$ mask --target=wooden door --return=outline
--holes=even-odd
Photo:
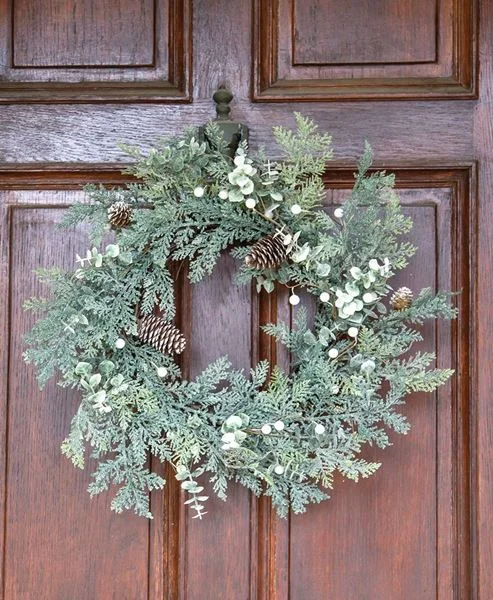
[[[6,600],[172,600],[448,600],[493,599],[493,483],[490,448],[493,428],[493,320],[490,316],[493,288],[493,3],[488,0],[193,0],[115,0],[0,0],[0,369],[0,595]],[[459,290],[460,319],[454,324],[427,327],[429,348],[437,348],[439,364],[455,366],[457,376],[435,396],[412,397],[406,410],[414,429],[383,454],[383,467],[372,479],[356,484],[338,480],[332,500],[284,521],[275,518],[267,501],[254,499],[243,489],[233,488],[227,504],[212,500],[206,520],[193,522],[185,512],[172,476],[166,491],[152,495],[153,521],[108,512],[108,495],[91,501],[85,491],[90,476],[74,470],[58,451],[78,399],[76,394],[51,386],[39,393],[32,369],[21,363],[22,337],[32,321],[21,309],[23,300],[39,291],[32,269],[48,265],[72,266],[75,253],[87,247],[84,231],[61,232],[55,227],[66,205],[81,197],[83,183],[122,183],[120,141],[147,149],[159,138],[213,117],[211,95],[224,82],[234,93],[233,115],[251,128],[251,145],[275,153],[270,132],[272,124],[292,125],[294,110],[302,111],[333,133],[337,159],[327,169],[328,202],[338,202],[347,192],[364,138],[372,143],[378,165],[396,172],[404,204],[416,222],[413,238],[421,248],[402,282],[416,288],[426,285]],[[229,353],[234,365],[247,367],[260,356],[275,357],[275,350],[259,333],[259,324],[278,315],[289,318],[286,297],[261,296],[232,284],[233,261],[225,256],[213,276],[192,290],[184,281],[180,295],[180,320],[189,323],[191,340],[185,366],[190,376],[220,354]],[[381,458],[376,449],[366,455]]]

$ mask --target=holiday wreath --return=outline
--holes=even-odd
[[[274,136],[285,157],[279,161],[268,160],[262,153],[252,155],[243,141],[232,157],[217,125],[212,122],[201,139],[191,130],[142,156],[130,149],[136,160],[130,170],[136,182],[118,189],[90,188],[91,202],[73,205],[62,222],[67,227],[89,219],[94,247],[75,259],[79,265],[73,272],[43,271],[40,277],[51,285],[51,299],[30,299],[26,308],[47,313],[30,332],[25,359],[36,365],[41,386],[58,370],[62,375],[60,385],[78,388],[83,396],[61,451],[83,469],[86,444],[99,462],[88,491],[95,495],[115,483],[119,488],[111,507],[118,512],[130,508],[149,518],[149,490],[163,487],[165,480],[149,470],[148,453],[171,464],[192,509],[201,518],[207,498],[202,481],[208,478],[216,495],[225,500],[229,480],[237,481],[258,495],[269,495],[279,515],[304,511],[307,504],[325,499],[336,471],[353,480],[373,474],[380,465],[359,457],[363,444],[390,445],[387,428],[405,434],[409,423],[395,409],[411,391],[433,391],[450,377],[452,371],[433,368],[434,354],[408,352],[422,337],[417,327],[426,319],[455,317],[449,294],[424,289],[414,298],[409,288],[391,289],[390,280],[416,250],[400,237],[411,229],[411,220],[402,214],[392,175],[368,171],[372,158],[368,146],[362,156],[351,195],[343,205],[330,212],[323,208],[324,191],[323,174],[331,155],[330,136],[320,134],[312,121],[296,114],[296,131],[274,126]],[[290,373],[262,361],[247,375],[232,368],[226,357],[217,359],[192,381],[183,379],[173,357],[184,349],[186,340],[175,324],[173,263],[185,261],[192,285],[210,274],[225,249],[241,262],[237,276],[240,283],[256,282],[257,288],[272,292],[276,285],[289,287],[291,306],[300,303],[299,288],[314,296],[318,310],[312,323],[300,307],[293,328],[284,323],[266,325],[264,330],[289,349],[292,361]],[[102,250],[102,239],[111,226],[115,239]]]

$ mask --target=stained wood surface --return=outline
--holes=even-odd
[[[71,31],[67,12],[62,27],[40,26],[36,10],[68,10],[52,0],[43,0],[37,8],[24,2],[0,0],[4,71],[0,93],[10,101],[0,110],[0,519],[0,597],[9,600],[203,599],[314,600],[408,600],[488,600],[493,597],[493,577],[491,573],[493,488],[491,447],[493,440],[491,313],[493,141],[492,129],[493,7],[487,0],[442,0],[435,20],[435,2],[393,3],[377,0],[369,14],[367,1],[349,2],[343,14],[340,3],[195,0],[191,27],[188,1],[145,2],[139,11],[129,3],[77,3],[77,31]],[[439,364],[455,366],[457,377],[435,396],[414,396],[405,409],[414,427],[408,436],[393,436],[394,446],[381,453],[369,448],[365,456],[383,460],[383,468],[372,479],[356,484],[339,480],[331,501],[285,521],[275,518],[266,499],[258,501],[241,488],[231,486],[229,503],[212,500],[205,521],[191,521],[170,472],[168,488],[150,498],[156,517],[150,524],[130,515],[110,515],[107,496],[91,501],[85,491],[89,472],[76,472],[58,452],[78,397],[53,385],[39,393],[32,370],[21,363],[22,335],[33,319],[21,310],[21,300],[38,291],[32,269],[41,265],[72,265],[74,253],[87,247],[83,230],[62,234],[54,228],[62,207],[77,198],[84,181],[123,182],[116,164],[127,160],[116,144],[126,142],[146,150],[160,138],[213,117],[212,94],[222,82],[234,91],[233,115],[251,127],[251,146],[278,155],[270,131],[273,124],[293,125],[295,109],[304,112],[333,134],[337,161],[327,172],[328,203],[339,203],[350,187],[356,159],[366,138],[373,144],[377,165],[395,170],[403,201],[417,223],[412,235],[421,250],[402,279],[403,284],[459,289],[460,320],[454,325],[427,326],[427,345],[437,350]],[[269,338],[259,332],[259,325],[276,317],[292,319],[285,292],[260,296],[233,284],[234,262],[225,256],[211,278],[191,289],[181,273],[177,287],[180,324],[191,340],[182,366],[192,376],[214,358],[228,353],[235,367],[247,368],[262,356],[287,362]],[[156,26],[155,67],[145,67],[153,41],[147,31]],[[406,29],[399,46],[384,36],[385,28],[393,33]],[[476,40],[479,44],[479,100],[475,96]],[[381,48],[377,43],[378,28],[369,22],[388,6],[381,19]],[[333,95],[328,91],[343,74],[351,78]],[[12,39],[7,25],[13,13],[16,30]],[[294,47],[290,29],[293,16],[297,27]],[[437,58],[427,64],[433,50],[432,40],[437,44]],[[338,61],[338,65],[319,66],[312,61]],[[95,43],[83,48],[79,44],[95,35]],[[66,66],[48,67],[54,57]],[[112,103],[83,104],[91,98]],[[15,69],[15,55],[26,67]],[[426,82],[428,68],[437,78]],[[477,7],[481,16],[476,39]]]
[[[345,0],[344,4],[337,0],[294,0],[294,63],[299,64],[362,64],[435,62],[437,55],[437,45],[438,39],[436,27],[438,12],[437,2],[432,1],[419,3],[412,0],[402,0],[396,3],[392,0]]]
[[[476,97],[476,48],[477,4],[475,0],[412,1],[392,2],[385,0],[350,0],[346,2],[309,0],[256,0],[254,18],[254,60],[255,80],[254,97],[259,101],[297,101],[379,99],[472,98]]]
[[[33,2],[26,0],[14,0],[13,5],[13,63],[15,67],[46,67],[129,66],[152,66],[154,57],[155,28],[154,23],[154,0],[148,0],[138,3],[127,0],[70,0],[62,2],[58,0],[40,0]]]
[[[42,0],[35,2],[24,0],[0,0],[0,103],[39,102],[53,103],[106,102],[186,102],[190,100],[191,26],[191,0],[143,0],[139,3],[128,0]]]

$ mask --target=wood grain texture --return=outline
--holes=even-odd
[[[278,122],[290,127],[295,126],[294,111],[300,111],[316,120],[320,128],[332,133],[336,159],[353,165],[361,154],[365,139],[369,140],[378,159],[383,162],[396,161],[411,163],[440,164],[473,160],[473,102],[409,102],[304,104],[294,103],[288,105],[252,104],[245,98],[240,96],[233,101],[234,118],[253,125],[250,137],[250,144],[253,150],[262,145],[271,156],[280,156],[280,152],[273,139],[272,126]],[[89,109],[83,106],[6,106],[2,108],[2,134],[0,138],[0,160],[7,163],[26,162],[81,162],[86,163],[119,162],[128,159],[119,148],[120,143],[134,145],[144,151],[157,143],[161,137],[178,134],[187,125],[200,125],[214,117],[214,107],[210,97],[195,98],[193,104],[180,106],[93,106]],[[204,81],[200,93],[205,95],[210,86]]]
[[[190,100],[191,26],[191,0],[143,0],[137,3],[126,0],[90,0],[62,2],[58,0],[45,0],[38,2],[0,0],[0,103],[36,102],[41,103],[118,102],[186,102]]]
[[[67,267],[72,264],[73,253],[86,247],[85,236],[74,231],[69,236],[53,227],[63,212],[55,206],[62,206],[76,197],[63,191],[46,193],[28,192],[10,192],[10,271],[17,274],[11,278],[9,325],[10,330],[7,410],[4,414],[8,424],[6,435],[5,543],[3,589],[5,598],[26,598],[43,597],[57,599],[71,598],[92,599],[107,593],[109,580],[113,596],[134,600],[147,598],[147,554],[143,551],[138,558],[133,555],[134,544],[146,549],[149,523],[130,515],[125,521],[107,511],[110,496],[106,494],[91,502],[86,492],[91,464],[82,476],[73,469],[68,461],[60,458],[59,446],[78,401],[77,393],[61,390],[52,382],[42,394],[36,387],[33,370],[22,365],[22,337],[33,321],[33,317],[22,312],[22,301],[27,296],[43,293],[32,275],[34,268],[56,264]]]
[[[44,597],[55,600],[134,598],[185,600],[234,597],[264,600],[326,600],[352,600],[356,588],[364,600],[415,598],[446,600],[490,600],[493,596],[493,575],[490,565],[493,546],[492,402],[491,289],[493,256],[491,202],[493,183],[493,36],[493,5],[487,0],[457,0],[452,8],[460,14],[453,52],[438,57],[455,65],[451,78],[401,84],[392,65],[379,64],[384,80],[373,79],[376,103],[354,76],[340,99],[316,88],[323,74],[316,66],[315,79],[284,80],[287,87],[262,92],[264,102],[257,102],[260,63],[266,76],[276,76],[275,53],[265,54],[262,40],[277,49],[278,35],[292,38],[291,17],[279,17],[275,0],[236,3],[225,0],[194,0],[192,53],[189,27],[174,28],[177,37],[170,41],[169,65],[177,79],[156,92],[156,83],[116,66],[67,70],[67,88],[41,80],[42,68],[3,71],[0,88],[4,103],[0,115],[0,554],[4,560],[0,596],[4,600]],[[173,485],[150,499],[158,514],[148,529],[130,515],[112,518],[103,504],[90,502],[85,493],[86,475],[73,471],[58,453],[60,438],[68,428],[73,397],[52,388],[54,396],[39,396],[33,379],[20,376],[20,331],[28,325],[17,304],[34,282],[29,266],[42,258],[59,262],[81,238],[59,241],[51,226],[60,203],[69,202],[84,180],[121,183],[117,164],[127,160],[116,144],[126,142],[146,150],[162,136],[178,133],[187,125],[200,125],[215,115],[211,95],[222,81],[234,91],[233,116],[250,125],[252,149],[264,144],[269,155],[279,156],[271,135],[272,124],[294,125],[293,110],[302,111],[333,133],[337,159],[327,171],[328,199],[336,203],[349,184],[365,138],[372,142],[378,166],[397,171],[399,183],[419,222],[416,233],[426,254],[409,275],[414,284],[432,278],[435,284],[465,289],[457,299],[463,316],[451,331],[439,327],[434,333],[443,361],[456,363],[457,373],[450,388],[425,401],[417,397],[408,408],[416,427],[409,437],[398,437],[384,456],[384,470],[358,487],[343,482],[330,502],[284,522],[275,518],[267,500],[257,502],[233,485],[230,505],[216,504],[212,521],[191,525]],[[238,365],[248,366],[262,355],[284,360],[268,338],[258,335],[258,324],[277,315],[290,319],[283,295],[257,297],[248,290],[230,289],[231,265],[226,258],[211,280],[191,294],[184,282],[178,283],[180,314],[193,339],[186,366],[190,373],[218,354],[229,351]],[[475,45],[479,31],[480,98],[474,99],[475,63],[463,59]],[[11,42],[7,0],[0,0],[0,40]],[[188,3],[175,0],[169,3],[171,13],[189,18]],[[271,7],[262,23],[263,38],[259,38],[258,6]],[[282,51],[283,69],[291,68],[292,51]],[[0,65],[10,65],[12,57],[4,48]],[[215,322],[224,324],[216,335],[208,336]],[[35,488],[48,487],[45,504]],[[8,244],[13,232],[23,251]],[[435,459],[434,468],[427,470],[427,452]],[[52,474],[45,482],[40,474],[42,465]],[[383,566],[392,570],[393,582],[387,581]],[[476,30],[477,5],[481,8],[480,28]],[[29,447],[45,461],[29,458]],[[75,525],[76,511],[83,515],[83,524]],[[227,317],[230,310],[239,315],[236,322]],[[28,447],[16,448],[27,435]],[[35,532],[31,541],[26,534],[28,526]],[[330,26],[320,23],[320,36]],[[25,200],[24,208],[8,208]],[[440,11],[451,4],[439,1]],[[107,103],[82,104],[90,99]],[[410,490],[405,474],[416,486]],[[63,68],[50,73],[59,78]],[[434,208],[425,203],[428,193]]]
[[[474,597],[480,600],[487,600],[493,597],[493,570],[490,565],[493,552],[493,410],[491,399],[491,392],[493,388],[493,351],[491,341],[493,337],[493,320],[491,316],[491,288],[493,284],[493,85],[493,42],[491,34],[493,26],[493,3],[484,1],[482,5],[480,19],[480,93],[479,100],[474,112],[474,146],[479,166],[478,170],[479,206],[478,216],[479,220],[478,261],[477,269],[478,281],[478,293],[475,306],[475,328],[477,332],[477,346],[473,367],[477,375],[478,386],[471,391],[477,398],[477,419],[471,425],[473,433],[477,436],[477,461],[478,469],[472,484],[477,486],[478,494],[478,512],[474,514],[477,525],[476,530],[476,547],[478,554],[478,563],[477,586]]]
[[[254,86],[253,99],[260,102],[379,99],[476,98],[476,0],[441,0],[439,11],[435,2],[353,2],[319,2],[315,0],[297,3],[293,0],[255,0]],[[405,34],[399,36],[399,29],[406,30]]]
[[[436,62],[438,46],[437,23],[438,9],[437,2],[418,3],[413,0],[401,0],[397,3],[392,0],[345,0],[344,4],[337,0],[293,0],[294,11],[293,22],[294,35],[293,46],[293,65],[323,65],[382,64]]]
[[[25,598],[46,597],[54,600],[108,598],[131,600],[165,597],[174,598],[179,585],[178,561],[181,500],[173,476],[166,491],[153,494],[151,505],[159,518],[150,522],[129,514],[123,517],[109,512],[110,493],[91,500],[86,490],[93,465],[90,460],[85,473],[78,472],[61,456],[59,448],[79,400],[78,393],[58,388],[52,381],[43,392],[38,389],[33,370],[22,364],[23,335],[33,323],[35,316],[22,312],[22,303],[27,297],[47,293],[37,282],[33,270],[41,266],[72,267],[75,253],[84,251],[88,244],[86,232],[79,228],[66,233],[54,227],[68,204],[81,197],[80,189],[85,183],[101,181],[109,185],[125,183],[126,178],[114,166],[98,171],[66,168],[41,177],[39,169],[26,170],[23,175],[4,170],[0,183],[1,290],[0,315],[6,327],[0,350],[0,360],[7,370],[2,371],[0,453],[2,472],[0,483],[2,574],[0,578],[0,598]],[[179,293],[179,306],[186,304]]]
[[[470,399],[470,348],[473,343],[468,310],[475,291],[470,286],[470,272],[476,258],[468,252],[475,239],[474,201],[473,168],[452,170],[396,169],[402,202],[415,221],[412,239],[421,248],[405,273],[399,276],[400,283],[417,290],[422,287],[462,289],[459,305],[462,315],[457,325],[426,325],[427,350],[437,351],[440,365],[454,364],[458,372],[457,380],[434,397],[434,410],[430,410],[430,396],[422,395],[411,398],[405,411],[414,427],[409,437],[394,436],[394,447],[384,452],[367,449],[364,455],[373,460],[382,460],[384,466],[375,477],[356,485],[337,479],[332,501],[310,509],[307,515],[290,517],[288,523],[277,520],[265,500],[259,503],[257,519],[259,531],[258,577],[262,583],[258,598],[370,598],[395,597],[409,597],[449,599],[450,589],[459,598],[470,598],[473,592],[474,524],[471,515],[475,497],[470,485],[474,442],[470,434],[470,423],[476,413]],[[349,187],[352,182],[350,171],[335,169],[327,173],[327,185]],[[336,189],[328,197],[329,202],[339,202],[348,192]],[[351,581],[347,582],[347,562],[356,561],[351,567]],[[393,511],[393,502],[404,508],[402,513]],[[289,320],[289,315],[279,306],[284,312],[280,318]],[[428,269],[421,268],[425,260]]]
[[[60,2],[60,0],[39,0],[34,3],[27,0],[13,0],[13,67],[82,67],[153,66],[155,49],[155,37],[156,29],[154,21],[155,5],[154,0],[147,0],[137,3],[127,0],[72,0]]]

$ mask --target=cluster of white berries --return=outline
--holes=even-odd
[[[272,424],[272,425],[268,423],[264,424],[261,428],[261,430],[262,434],[267,435],[271,434],[273,430],[273,429],[279,432],[283,430],[284,430],[285,426],[284,422],[281,420],[279,420]]]
[[[282,420],[278,420],[272,424],[267,423],[262,426],[260,430],[263,435],[270,435],[274,429],[275,431],[280,432],[284,430],[285,426],[284,422]],[[285,471],[285,467],[279,463],[274,466],[274,472],[278,475],[282,475]]]

